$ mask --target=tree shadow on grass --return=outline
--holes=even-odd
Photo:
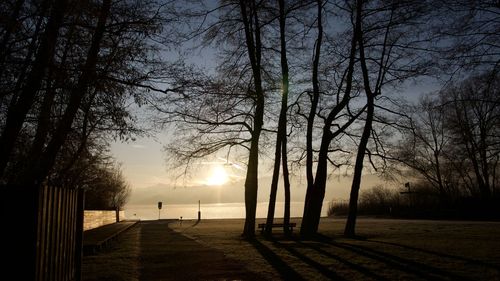
[[[276,269],[284,280],[304,280],[298,272],[296,271],[282,259],[271,249],[258,240],[256,239],[252,239],[248,241],[266,260],[268,263]]]
[[[371,271],[367,268],[354,263],[321,249],[321,246],[314,246],[303,242],[298,237],[280,236],[265,236],[267,240],[272,242],[277,247],[285,250],[324,276],[333,280],[347,280],[329,267],[320,263],[297,250],[299,247],[311,249],[324,256],[342,263],[353,269],[353,270],[373,279],[383,281],[390,280]],[[280,262],[284,262],[270,248],[257,241],[260,245],[260,247],[266,247],[264,252],[262,248],[258,251],[279,271],[281,267],[278,261],[277,264],[275,259],[280,259]],[[328,244],[332,241],[331,237],[320,235],[308,240]],[[282,276],[287,280],[288,280],[287,276]]]
[[[334,260],[359,273],[370,279],[385,281],[386,280],[391,280],[391,277],[382,275],[375,272],[371,269],[353,260],[351,261],[329,250],[325,250],[326,246],[341,249],[372,260],[387,267],[403,273],[412,275],[419,279],[430,280],[472,280],[465,276],[457,274],[452,271],[431,265],[406,257],[402,257],[391,252],[384,251],[371,247],[370,244],[365,245],[361,245],[342,242],[338,242],[331,238],[323,235],[319,235],[313,238],[303,241],[297,238],[291,239],[280,239],[276,237],[267,237],[268,241],[272,242],[274,246],[283,249],[323,275],[328,278],[338,280],[345,280],[345,276],[341,276],[339,273],[332,270],[331,266],[327,266],[321,263],[300,251],[296,248],[308,248],[327,258]],[[280,273],[284,279],[288,280],[292,276],[298,276],[294,274],[290,275],[289,266],[270,248],[264,245],[260,241],[255,241],[253,245]],[[414,251],[420,250],[424,253],[441,257],[441,253],[406,246],[392,243],[386,243],[388,245]],[[496,269],[494,266],[465,258],[442,254],[442,257],[453,258],[466,262],[470,261],[483,266]],[[385,242],[371,240],[365,237],[360,237],[354,239],[366,243],[380,243],[384,244]],[[407,256],[411,257],[411,251],[409,251]]]
[[[346,280],[340,276],[335,272],[331,270],[327,267],[305,255],[296,250],[295,248],[290,245],[283,244],[281,243],[277,240],[274,239],[270,241],[272,241],[275,246],[276,244],[276,246],[284,249],[294,256],[298,258],[315,269],[322,274],[327,277],[334,280]]]
[[[476,260],[460,256],[453,255],[439,252],[430,250],[423,249],[406,245],[390,242],[381,241],[375,240],[367,240],[368,242],[375,243],[392,246],[401,248],[407,250],[432,255],[443,258],[452,259],[460,261],[479,266],[486,267],[491,269],[498,270],[498,266],[481,261]]]
[[[470,280],[465,277],[457,275],[451,272],[422,263],[377,250],[364,246],[345,243],[331,242],[329,244],[335,247],[341,248],[386,264],[401,271],[413,274],[426,280]]]
[[[389,279],[383,276],[377,274],[373,272],[367,268],[358,264],[349,261],[337,255],[331,253],[325,250],[320,246],[302,242],[303,241],[298,241],[296,242],[315,251],[322,255],[335,260],[344,264],[355,271],[361,273],[366,276],[373,279],[383,281],[387,281],[391,279]]]
[[[316,238],[320,242],[325,243],[362,255],[366,257],[386,264],[400,271],[413,274],[427,280],[472,280],[462,276],[460,276],[449,271],[445,270],[409,259],[404,258],[365,246],[346,243],[335,242],[332,238],[321,234],[318,234]],[[373,237],[357,236],[351,239],[366,242],[374,242],[377,240],[372,240]],[[395,244],[394,246],[399,246],[401,245]],[[391,245],[391,242],[386,244]]]

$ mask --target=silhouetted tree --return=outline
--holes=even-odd
[[[446,183],[451,181],[445,166],[449,166],[449,157],[448,153],[452,142],[446,128],[444,107],[436,96],[426,95],[420,99],[417,105],[405,109],[409,117],[408,122],[402,128],[402,137],[398,144],[396,153],[393,157],[425,178],[431,186],[435,187],[443,204],[452,196],[451,191]]]
[[[122,138],[138,132],[126,104],[131,96],[141,103],[141,91],[150,84],[155,70],[161,76],[165,66],[162,61],[154,57],[160,46],[151,39],[158,39],[161,25],[167,22],[161,3],[150,1],[139,3],[105,1],[99,3],[79,2],[65,9],[58,1],[27,2],[23,8],[20,24],[24,24],[28,27],[16,29],[11,38],[23,37],[25,32],[33,39],[8,50],[4,64],[5,69],[1,77],[2,84],[15,86],[2,89],[1,104],[2,124],[2,141],[13,144],[1,147],[6,150],[12,148],[11,152],[1,155],[8,172],[3,168],[1,181],[20,184],[39,184],[64,163],[67,167],[57,172],[67,171],[87,149],[87,138],[99,138],[109,140],[114,137]],[[56,30],[50,30],[57,16],[61,12],[60,27]],[[40,82],[30,83],[34,71],[40,71]],[[37,70],[37,64],[48,58],[42,70]],[[46,9],[51,11],[48,22],[44,25]],[[43,47],[47,35],[52,36],[47,47]],[[44,54],[53,47],[54,56]],[[20,123],[21,127],[16,135],[16,128]],[[10,39],[9,45],[18,40]],[[24,145],[24,151],[16,148]],[[21,118],[8,117],[12,114]],[[39,46],[36,51],[32,45]]]
[[[500,6],[498,1],[472,1],[460,0],[456,1],[448,0],[432,1],[431,2],[435,16],[429,23],[430,28],[435,35],[434,43],[437,48],[436,59],[442,62],[443,70],[453,75],[457,73],[464,74],[458,77],[460,78],[475,70],[485,71],[493,69],[498,70],[500,60],[498,55],[500,51],[500,46],[496,43],[500,41],[500,26],[497,24],[500,19]]]
[[[422,99],[419,105],[415,107],[407,126],[402,128],[403,138],[393,158],[409,167],[423,178],[438,191],[442,205],[451,199],[469,196],[481,198],[485,203],[490,200],[498,185],[497,175],[498,156],[500,150],[497,137],[499,128],[496,119],[499,115],[497,85],[498,75],[494,72],[487,72],[480,75],[474,75],[463,81],[450,84],[432,96],[427,96]]]
[[[6,120],[0,138],[0,177],[2,177],[15,145],[18,136],[28,112],[33,104],[37,92],[40,88],[46,70],[54,55],[58,35],[65,13],[68,0],[59,0],[54,2],[51,8],[51,13],[46,27],[39,44],[32,67],[26,79],[25,85],[20,93],[11,99],[6,116]],[[9,30],[5,30],[5,35],[8,35]],[[9,36],[4,39],[8,40]],[[2,53],[5,52],[3,48]],[[0,79],[4,79],[2,76]]]
[[[499,122],[500,113],[499,74],[494,71],[471,77],[456,85],[451,85],[439,93],[445,110],[445,119],[447,131],[451,140],[454,145],[449,152],[455,162],[459,172],[470,187],[477,187],[481,199],[486,203],[490,200],[498,185],[498,167],[500,151],[499,141],[500,129]]]
[[[362,22],[355,33],[359,49],[359,64],[360,64],[367,109],[362,132],[358,145],[353,178],[350,195],[349,212],[344,233],[347,236],[355,236],[355,228],[357,213],[357,205],[365,156],[372,133],[376,106],[376,98],[381,96],[386,89],[392,84],[397,84],[411,78],[426,74],[430,65],[429,59],[416,50],[424,50],[426,41],[421,38],[421,34],[424,30],[420,24],[425,21],[429,14],[427,9],[428,5],[420,1],[402,1],[387,3],[383,1],[375,1],[368,3],[360,0],[356,2],[356,17],[361,18]]]
[[[188,164],[195,160],[211,155],[224,149],[233,150],[243,147],[248,153],[245,183],[245,195],[246,217],[243,236],[250,237],[254,236],[258,182],[259,142],[263,126],[265,100],[263,70],[263,36],[261,29],[267,24],[260,21],[267,2],[245,1],[227,1],[210,10],[193,11],[189,6],[182,12],[185,20],[201,18],[200,27],[193,31],[189,30],[183,32],[195,37],[202,36],[205,44],[218,44],[228,48],[223,50],[224,58],[218,70],[220,75],[213,77],[181,63],[179,68],[170,72],[171,86],[164,91],[168,95],[158,94],[152,105],[163,114],[160,124],[175,124],[177,131],[182,133],[177,136],[176,143],[182,140],[187,145],[181,146],[174,144],[167,146],[168,153],[181,164]],[[218,16],[211,21],[206,21],[214,12]]]
[[[355,31],[360,23],[359,17],[351,17],[351,25],[344,34],[350,37],[350,47],[346,51],[349,55],[340,54],[340,63],[336,66],[336,73],[340,76],[340,81],[336,82],[337,89],[321,89],[319,83],[319,61],[320,57],[323,28],[321,23],[323,6],[322,1],[318,1],[317,19],[318,29],[318,35],[315,46],[312,74],[312,80],[313,90],[311,96],[311,105],[307,120],[306,151],[306,171],[308,183],[306,193],[303,219],[301,226],[301,236],[306,237],[316,234],[319,224],[326,186],[328,174],[328,163],[334,163],[330,158],[329,154],[334,150],[330,147],[333,139],[337,138],[342,135],[349,126],[357,119],[364,109],[361,109],[356,112],[349,110],[349,103],[353,98],[353,83],[354,67],[356,60],[356,40]],[[324,111],[328,114],[321,114],[324,123],[322,127],[320,136],[321,140],[317,158],[316,169],[315,175],[312,174],[313,168],[313,129],[315,125],[314,120],[321,110],[317,109],[322,91],[329,92],[329,94],[323,93],[324,97],[330,95],[334,97],[332,103],[325,103]],[[343,72],[337,70],[344,68]]]
[[[87,181],[85,188],[86,192],[85,208],[89,210],[121,210],[126,203],[130,195],[130,188],[120,170],[120,167],[115,164],[109,163],[97,163],[89,168],[86,174],[90,176],[91,181]]]
[[[272,179],[269,203],[265,230],[268,235],[272,233],[272,226],[274,218],[276,195],[278,186],[280,163],[283,167],[283,176],[285,197],[284,220],[284,232],[286,235],[290,234],[289,224],[290,220],[290,186],[287,151],[287,118],[288,106],[289,84],[289,71],[287,55],[286,38],[286,21],[288,9],[285,5],[284,0],[278,0],[279,12],[280,49],[281,77],[281,107],[279,115],[278,126],[276,140],[274,165]]]

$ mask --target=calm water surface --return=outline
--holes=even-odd
[[[125,217],[129,219],[154,220],[159,218],[164,219],[177,219],[182,216],[185,219],[196,219],[198,214],[198,204],[175,204],[169,205],[164,202],[161,210],[158,210],[156,201],[154,204],[148,205],[127,205],[125,209]],[[245,217],[245,208],[244,203],[228,203],[206,204],[201,203],[201,214],[203,219],[243,218]],[[291,202],[291,207],[290,209],[291,217],[302,217],[304,204],[303,202]],[[265,218],[267,215],[268,202],[261,202],[257,204],[256,218]],[[275,218],[282,218],[284,210],[284,202],[277,202],[276,205]],[[328,201],[323,202],[322,216],[326,216]]]

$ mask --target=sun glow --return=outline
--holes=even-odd
[[[207,178],[206,183],[207,185],[214,186],[222,185],[228,182],[229,181],[229,177],[225,169],[221,166],[214,166],[212,170],[211,175]]]

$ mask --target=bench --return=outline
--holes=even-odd
[[[266,223],[260,223],[259,225],[258,223],[258,228],[261,229],[262,234],[263,233],[266,227]],[[278,227],[284,227],[284,223],[273,223],[271,227],[273,228]],[[293,232],[293,228],[296,227],[296,223],[289,223],[288,225],[290,232]]]

